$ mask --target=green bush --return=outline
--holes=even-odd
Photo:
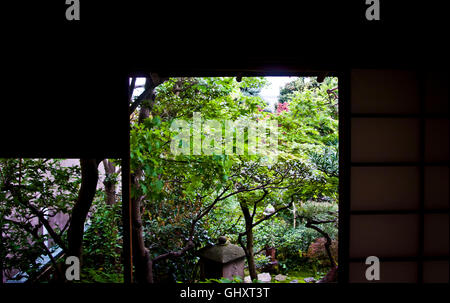
[[[95,199],[93,207],[93,211],[88,222],[88,227],[84,234],[83,241],[82,270],[81,275],[84,277],[83,282],[121,282],[123,273],[122,256],[122,227],[121,220],[122,214],[120,201],[113,205],[108,205],[104,203],[104,198],[101,193],[100,199]]]
[[[82,270],[80,274],[80,280],[84,283],[123,283],[123,273],[109,273],[105,272],[102,270],[98,270],[90,268],[85,268],[87,269]]]
[[[297,227],[293,228],[290,221],[285,220],[288,216],[280,216],[265,222],[258,226],[254,231],[255,251],[258,251],[266,246],[271,246],[275,247],[277,251],[276,256],[282,271],[291,270],[307,266],[320,266],[320,260],[316,260],[312,258],[307,258],[307,251],[311,244],[317,239],[324,236],[312,228],[306,228],[306,220],[299,219],[297,222]],[[337,211],[337,204],[333,203],[323,202],[319,203],[315,202],[306,202],[298,211],[299,217],[310,218],[317,220],[329,220],[335,218]],[[337,223],[326,223],[318,226],[333,239],[336,239],[338,234]]]
[[[238,276],[234,276],[233,279],[230,279],[222,277],[223,278],[217,279],[212,278],[210,279],[205,279],[204,281],[200,281],[197,283],[243,283],[243,279],[242,278]]]
[[[258,254],[254,256],[255,262],[257,268],[262,268],[270,263],[271,261],[270,257],[263,254]]]

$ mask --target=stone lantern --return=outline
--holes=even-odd
[[[217,279],[223,277],[230,279],[234,276],[238,276],[244,279],[244,274],[245,252],[241,247],[227,242],[226,237],[222,236],[218,238],[218,244],[210,247],[206,247],[199,250],[198,254],[200,257],[200,262],[201,279],[208,279],[215,278]]]

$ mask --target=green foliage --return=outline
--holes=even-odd
[[[337,78],[325,78],[328,79],[321,84],[313,84],[315,80],[311,82],[310,89],[305,89],[293,90],[289,96],[289,112],[281,114],[278,119],[282,119],[282,128],[281,133],[285,133],[284,140],[288,143],[296,142],[301,145],[306,144],[324,145],[328,146],[337,145],[338,139],[338,120],[337,101],[329,97],[327,90],[337,87]],[[291,85],[289,82],[286,87]]]
[[[291,269],[287,270],[284,274],[287,275],[286,280],[278,282],[279,281],[272,281],[275,283],[291,283],[291,281],[296,280],[298,284],[299,283],[307,283],[303,280],[306,278],[314,278],[316,281],[322,278],[327,272],[320,269],[318,269],[314,266],[309,264],[304,264],[299,268]]]
[[[243,77],[241,82],[240,85],[240,89],[242,93],[246,96],[258,96],[262,89],[268,82],[266,78],[260,77]]]
[[[51,221],[53,217],[59,216],[68,219],[78,197],[78,193],[81,181],[81,170],[79,165],[64,166],[61,159],[0,159],[0,227],[3,234],[2,242],[4,250],[1,250],[0,260],[8,278],[19,271],[32,278],[40,271],[39,257],[46,256],[58,247],[67,247],[67,231],[69,223],[61,226]],[[111,206],[105,204],[105,193],[98,190],[86,224],[87,229],[84,235],[81,273],[83,282],[121,282],[123,274],[121,255],[122,251],[121,208],[121,201]],[[57,237],[48,233],[43,233],[43,222],[38,216],[42,214],[45,220],[49,221]],[[54,270],[51,275],[56,276]],[[116,181],[118,176],[113,176]],[[62,259],[56,261],[62,263]]]
[[[213,279],[215,278],[209,279],[205,279],[204,281],[200,281],[197,283],[243,283],[243,279],[241,277],[237,276],[233,276],[233,279],[230,279],[222,277],[223,278],[217,279]]]
[[[306,219],[312,219],[316,221],[325,221],[337,219],[338,211],[336,203],[320,202],[309,201],[303,204],[299,211],[299,215]]]
[[[263,254],[258,254],[256,255],[255,256],[255,263],[257,268],[262,268],[270,263],[271,261],[270,257]]]
[[[332,146],[323,146],[321,150],[317,150],[311,151],[310,156],[312,163],[314,163],[318,169],[326,173],[328,176],[337,178],[339,175],[339,157],[337,144]]]
[[[337,218],[337,205],[333,203],[323,202],[308,202],[297,208],[298,214],[297,225],[294,229],[291,222],[293,216],[287,211],[281,214],[274,219],[263,223],[255,229],[254,239],[256,244],[255,251],[262,249],[267,246],[275,247],[277,250],[277,258],[280,263],[280,267],[283,271],[290,269],[300,268],[307,265],[307,263],[315,262],[320,260],[312,260],[308,259],[306,254],[311,243],[316,239],[322,237],[320,233],[313,229],[306,227],[306,219],[313,219],[319,221],[331,220]],[[338,232],[337,223],[320,224],[320,228],[326,232],[332,239],[337,239]]]
[[[48,255],[45,244],[48,240],[54,240],[48,234],[42,235],[43,223],[37,219],[37,213],[43,213],[48,219],[58,215],[69,214],[76,200],[81,179],[79,166],[65,167],[61,165],[61,159],[0,159],[0,230],[4,233],[3,242],[4,249],[0,258],[7,273],[18,270],[32,277],[38,271],[40,264],[36,262],[37,258],[42,255]],[[55,233],[62,233],[66,230],[64,226],[56,226]]]
[[[138,186],[132,188],[132,197],[142,197],[142,215],[145,243],[153,257],[183,248],[191,234],[191,225],[194,219],[221,195],[227,196],[193,227],[195,248],[213,244],[219,235],[227,235],[233,243],[237,243],[237,234],[245,229],[241,209],[246,206],[254,215],[254,222],[264,218],[264,210],[270,203],[276,210],[294,200],[299,213],[295,229],[292,225],[292,213],[287,209],[255,228],[255,249],[259,250],[266,245],[275,245],[279,251],[283,264],[291,266],[303,261],[303,255],[312,241],[321,235],[317,232],[305,226],[305,221],[299,217],[318,219],[336,215],[338,196],[338,126],[337,103],[326,91],[337,87],[337,78],[327,78],[320,84],[313,80],[307,82],[302,78],[287,85],[281,94],[280,102],[287,102],[283,109],[276,113],[264,112],[266,104],[258,94],[267,82],[264,78],[244,77],[240,83],[231,77],[210,78],[171,78],[156,88],[156,97],[153,103],[146,103],[151,107],[150,116],[140,124],[133,118],[131,128],[131,172],[143,171]],[[174,133],[170,128],[175,118],[191,121],[193,112],[200,112],[203,119],[234,120],[241,118],[255,121],[259,119],[277,119],[279,126],[279,146],[278,162],[271,165],[263,164],[264,155],[216,155],[212,156],[174,155],[170,152],[170,142]],[[174,281],[187,282],[196,280],[196,263],[198,259],[192,250],[182,256],[153,264],[156,281]],[[337,233],[337,226],[321,226],[334,237]],[[303,201],[318,201],[326,208],[308,206]],[[261,265],[268,261],[262,257],[256,261]]]
[[[117,282],[116,277],[123,274],[122,253],[122,216],[121,201],[112,205],[108,205],[104,203],[104,193],[100,191],[98,197],[94,202],[93,209],[90,219],[87,223],[89,226],[85,232],[83,239],[83,271],[93,279],[102,279],[113,278],[107,282]],[[98,276],[94,276],[93,272],[97,272]]]
[[[80,280],[84,283],[123,283],[123,272],[116,272],[110,273],[106,272],[101,268],[96,270],[96,269],[91,268],[83,267],[81,272],[80,275]]]
[[[143,197],[143,225],[146,246],[151,248],[151,256],[155,256],[182,248],[190,235],[192,221],[204,210],[206,206],[212,203],[218,192],[231,182],[230,178],[233,161],[231,157],[223,155],[209,157],[189,155],[173,155],[170,150],[170,143],[173,133],[169,128],[174,119],[192,119],[192,112],[200,112],[203,119],[235,119],[242,116],[250,116],[257,111],[258,106],[266,106],[261,98],[248,92],[260,89],[267,82],[262,78],[245,78],[240,83],[230,77],[222,78],[171,78],[156,89],[157,94],[150,117],[142,123],[133,123],[131,131],[131,171],[143,170],[143,174],[138,187],[132,187],[132,197]],[[181,258],[154,264],[156,279],[185,281],[192,280],[193,268],[197,260],[193,253],[189,252]],[[206,216],[196,224],[194,241],[197,248],[215,242],[216,233],[206,228],[213,222]],[[228,201],[223,201],[224,206]]]

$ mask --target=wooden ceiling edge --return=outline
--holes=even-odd
[[[240,77],[261,76],[279,76],[314,77],[336,76],[340,71],[336,69],[313,69],[291,68],[276,68],[268,67],[266,68],[238,69],[207,69],[203,68],[195,69],[156,69],[146,72],[136,72],[130,73],[129,77],[148,77],[155,74],[162,78],[165,77],[230,77],[235,77],[242,76]]]

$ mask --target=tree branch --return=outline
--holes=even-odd
[[[325,247],[328,256],[332,267],[333,269],[336,265],[336,264],[333,257],[331,252],[330,247],[332,243],[331,239],[328,234],[323,231],[323,230],[313,224],[317,224],[330,223],[335,222],[335,220],[322,221],[308,220],[305,226],[306,227],[311,228],[315,230],[324,236],[326,240]]]
[[[131,100],[134,90],[136,86],[135,85],[136,81],[136,77],[133,77],[131,80],[131,82],[129,88],[128,96],[129,102],[133,101]]]
[[[8,183],[5,186],[17,199],[19,202],[27,208],[31,210],[31,212],[37,216],[39,220],[44,226],[55,242],[56,243],[64,250],[68,249],[67,248],[61,238],[54,230],[51,226],[48,220],[46,219],[44,214],[36,207],[29,202],[31,201],[25,201],[19,191],[17,191],[15,187]]]
[[[194,244],[192,240],[190,239],[187,243],[185,247],[184,247],[180,250],[176,251],[172,251],[158,256],[152,259],[153,263],[169,258],[179,257],[183,256],[186,252],[194,247]]]
[[[129,115],[131,115],[142,102],[147,99],[152,94],[154,87],[155,86],[151,85],[149,87],[145,89],[143,93],[137,97],[130,107],[129,111]]]
[[[145,85],[146,88],[142,94],[138,96],[131,106],[130,105],[129,114],[130,116],[142,102],[150,97],[153,93],[155,88],[159,85],[163,83],[169,79],[167,78],[160,78],[155,74],[150,74],[152,75],[145,80],[150,82]]]
[[[258,225],[264,221],[268,220],[271,217],[275,215],[279,212],[290,207],[291,207],[293,202],[291,201],[289,204],[276,210],[271,214],[267,215],[261,219],[252,224],[252,227],[254,227]]]
[[[159,255],[151,260],[154,263],[165,259],[179,257],[183,256],[186,252],[195,247],[193,240],[193,239],[195,232],[195,226],[199,220],[201,220],[205,215],[209,213],[214,206],[220,201],[221,201],[220,197],[223,193],[227,191],[227,187],[205,210],[201,211],[199,215],[192,221],[188,240],[185,246],[181,249],[177,251],[173,251],[163,254]]]
[[[23,229],[31,234],[40,244],[41,247],[45,250],[46,254],[50,259],[56,271],[59,276],[63,276],[60,270],[57,265],[57,263],[49,249],[43,242],[38,241],[42,239],[41,238],[38,233],[36,229],[32,227],[30,223],[24,223],[4,218],[4,221],[11,223]]]
[[[252,222],[253,220],[253,219],[256,213],[257,204],[265,199],[265,198],[268,194],[269,192],[265,189],[263,189],[264,193],[261,198],[254,202],[254,206],[252,215],[251,216]]]

